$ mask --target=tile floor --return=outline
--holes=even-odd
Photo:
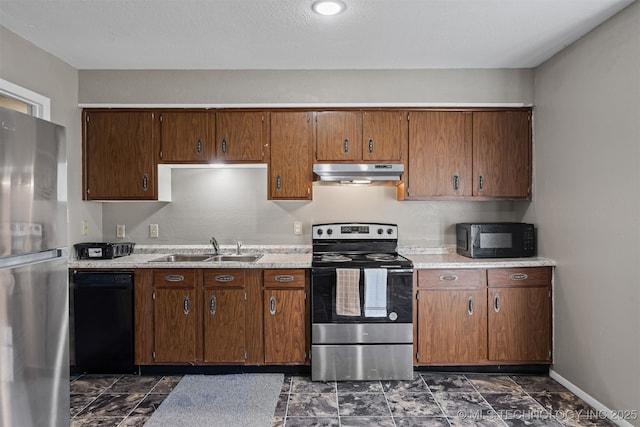
[[[416,372],[413,381],[335,382],[311,382],[307,376],[286,376],[272,422],[272,427],[325,426],[396,426],[614,426],[611,422],[603,419],[584,402],[549,377],[535,376],[432,373]],[[71,426],[142,426],[180,380],[181,376],[132,376],[85,375],[71,378]]]

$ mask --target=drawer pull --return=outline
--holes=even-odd
[[[497,314],[500,310],[500,297],[499,293],[496,293],[494,297],[494,310]]]
[[[275,315],[276,313],[276,300],[275,296],[271,296],[269,302],[269,311],[271,315]]]
[[[183,313],[186,315],[188,315],[190,310],[189,307],[189,303],[190,299],[189,296],[184,296],[183,301]]]
[[[343,143],[343,154],[347,155],[348,153],[349,155],[349,140],[348,138],[344,138]]]
[[[473,296],[470,296],[468,299],[468,313],[469,315],[473,315],[474,313],[474,301]]]
[[[196,149],[197,154],[199,157],[202,153],[203,147],[202,141],[200,138],[197,140]]]
[[[515,274],[511,274],[509,277],[510,280],[519,281],[527,280],[528,279],[528,275],[523,273],[513,273]]]
[[[453,178],[453,188],[455,191],[459,190],[460,186],[460,182],[459,175],[454,175]]]
[[[294,276],[290,275],[278,275],[273,279],[278,282],[290,282],[294,281]]]
[[[221,143],[222,149],[222,153],[226,155],[227,153],[227,143],[226,138],[223,138]]]
[[[209,308],[211,316],[216,314],[216,306],[217,300],[215,295],[212,295],[209,302]]]
[[[369,154],[373,154],[374,152],[374,140],[373,138],[369,138],[368,143],[368,150]]]
[[[443,275],[439,276],[439,278],[440,281],[450,281],[448,282],[455,281],[456,281],[460,278],[456,275]]]
[[[281,191],[282,189],[282,179],[281,175],[277,175],[276,180],[276,191]]]
[[[217,282],[227,283],[231,282],[235,280],[235,277],[232,275],[218,275],[214,277]]]
[[[180,282],[185,280],[184,276],[182,275],[167,275],[164,277],[165,281],[172,282]]]

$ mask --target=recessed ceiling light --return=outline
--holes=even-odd
[[[312,8],[316,13],[327,16],[334,15],[341,13],[345,8],[345,4],[338,0],[320,0],[313,4]]]

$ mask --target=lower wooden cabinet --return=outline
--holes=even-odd
[[[484,270],[420,270],[418,274],[418,291],[417,298],[418,312],[422,319],[429,319],[418,324],[418,341],[416,359],[418,363],[443,365],[454,364],[474,364],[486,359],[486,275]]]
[[[264,306],[263,310],[264,320],[265,354],[265,364],[304,364],[307,360],[307,352],[308,320],[306,305],[307,285],[306,270],[264,270]]]
[[[517,268],[433,270],[421,270],[417,272],[416,317],[416,365],[548,364],[552,361],[551,285],[552,267]]]

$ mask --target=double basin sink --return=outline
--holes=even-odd
[[[254,262],[261,258],[264,254],[199,254],[172,254],[151,260],[150,262],[168,262],[172,263],[187,262],[247,262],[249,263]]]

